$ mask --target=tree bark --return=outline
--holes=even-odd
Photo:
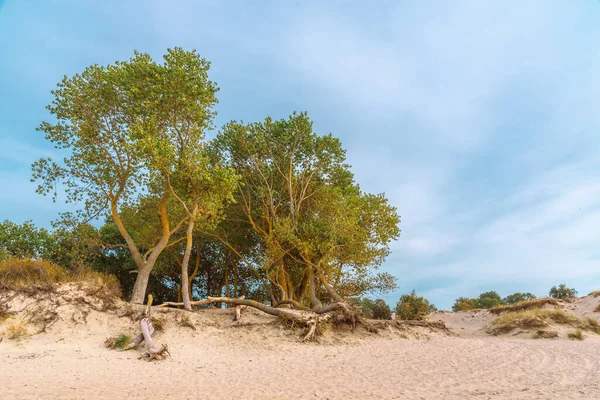
[[[191,311],[190,284],[188,274],[188,269],[193,243],[193,232],[198,210],[198,201],[196,200],[192,211],[189,216],[186,234],[186,245],[183,259],[181,267],[181,288],[182,298],[184,305],[184,309]]]

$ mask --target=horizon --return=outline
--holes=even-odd
[[[157,60],[170,47],[194,48],[211,63],[210,78],[219,84],[216,129],[231,120],[260,121],[266,117],[285,118],[294,111],[307,111],[319,135],[330,133],[341,140],[357,182],[365,192],[384,193],[401,217],[401,235],[380,270],[397,276],[399,290],[380,297],[393,307],[401,295],[415,290],[441,309],[449,309],[457,297],[474,297],[493,289],[503,297],[516,292],[530,292],[543,298],[551,287],[564,282],[584,295],[600,287],[596,272],[599,258],[600,181],[592,172],[600,166],[598,129],[600,118],[593,110],[600,98],[600,53],[594,46],[600,38],[600,3],[527,2],[497,3],[442,2],[434,8],[415,2],[400,6],[382,1],[381,10],[339,2],[270,3],[257,7],[239,2],[234,6],[201,1],[180,2],[177,8],[155,0],[143,8],[117,2],[89,5],[67,0],[56,4],[0,0],[0,47],[4,56],[0,69],[0,147],[0,180],[6,189],[0,196],[0,219],[21,223],[29,219],[42,228],[73,207],[35,193],[35,184],[30,183],[32,162],[56,152],[35,128],[50,115],[45,109],[57,82],[93,64],[107,64],[130,58],[135,50],[151,54]]]

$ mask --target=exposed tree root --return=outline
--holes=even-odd
[[[153,343],[151,337],[155,330],[152,324],[150,317],[152,300],[153,300],[152,295],[148,295],[148,302],[142,319],[140,323],[141,333],[136,336],[132,342],[122,350],[128,350],[137,348],[142,342],[145,342],[145,350],[140,357],[149,361],[156,359],[163,359],[166,354],[171,355],[166,344],[163,344],[157,348]]]

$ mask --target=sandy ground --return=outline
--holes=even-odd
[[[138,361],[139,351],[120,352],[107,350],[103,345],[104,338],[133,327],[122,319],[93,311],[86,317],[86,322],[75,324],[76,319],[63,318],[47,332],[20,341],[4,340],[0,344],[0,399],[326,399],[600,399],[600,341],[590,333],[585,341],[523,339],[509,336],[487,337],[476,334],[475,323],[468,321],[461,330],[460,319],[470,314],[448,314],[447,319],[455,318],[453,330],[471,332],[458,337],[451,337],[425,331],[410,333],[408,340],[396,333],[350,335],[345,333],[323,343],[300,343],[294,334],[258,313],[249,313],[242,324],[231,323],[231,310],[206,311],[192,319],[197,330],[178,326],[171,314],[163,314],[169,319],[165,332],[158,335],[156,342],[169,344],[173,357],[155,362]],[[485,320],[482,314],[470,319]]]

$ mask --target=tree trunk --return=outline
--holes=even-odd
[[[322,307],[322,305],[321,301],[317,298],[316,293],[315,280],[313,266],[311,265],[312,266],[308,266],[308,278],[309,292],[309,296],[311,307],[312,308],[314,309]]]
[[[191,311],[190,284],[188,274],[188,269],[193,243],[193,232],[196,218],[198,211],[198,203],[196,200],[193,210],[189,216],[187,229],[186,232],[186,245],[183,259],[181,267],[181,290],[184,307],[184,309]]]

